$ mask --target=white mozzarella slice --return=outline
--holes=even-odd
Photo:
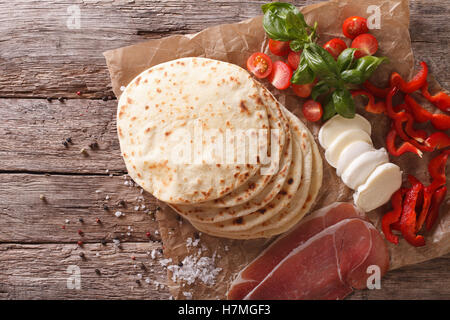
[[[349,130],[344,130],[338,134],[336,138],[330,146],[326,149],[325,153],[325,157],[327,161],[332,167],[336,167],[337,163],[342,152],[347,146],[354,142],[358,141],[362,141],[372,145],[372,142],[369,134],[361,129],[351,129]]]
[[[360,185],[364,184],[369,176],[379,165],[384,164],[389,162],[388,154],[384,148],[380,148],[382,149],[376,150],[368,151],[360,155],[355,159],[351,163],[343,173],[341,178],[344,183],[350,188],[354,190],[358,188]]]
[[[326,150],[333,142],[339,134],[346,130],[353,129],[359,129],[365,131],[370,137],[371,133],[371,126],[368,120],[357,113],[354,118],[349,119],[338,115],[335,116],[329,120],[323,125],[319,131],[318,138],[320,145]]]
[[[342,152],[338,160],[336,170],[337,175],[340,176],[351,163],[354,160],[360,155],[368,151],[375,150],[372,145],[366,142],[362,141],[357,141],[348,145]]]
[[[365,184],[361,185],[353,195],[355,204],[357,206],[366,212],[373,210],[388,202],[394,192],[400,188],[402,181],[402,173],[400,169],[397,165],[390,163],[386,163],[377,167],[369,176]]]

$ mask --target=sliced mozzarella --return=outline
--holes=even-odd
[[[386,163],[377,167],[369,176],[365,184],[361,185],[353,195],[355,204],[364,211],[367,212],[375,209],[388,202],[394,192],[400,188],[402,180],[401,176],[402,173],[397,165],[390,163]]]
[[[372,142],[369,134],[361,129],[352,129],[348,130],[341,131],[337,136],[330,146],[326,149],[325,156],[326,160],[331,166],[336,167],[337,163],[342,152],[347,146],[354,142],[358,141],[362,141],[372,145]]]
[[[323,125],[319,131],[318,138],[319,142],[324,149],[327,149],[333,142],[339,134],[346,130],[353,129],[359,129],[365,131],[370,137],[371,133],[371,126],[368,120],[357,113],[354,118],[349,119],[338,115],[335,116],[329,120]]]
[[[348,145],[342,152],[338,160],[336,170],[337,175],[340,176],[350,164],[354,160],[360,155],[368,151],[375,150],[372,145],[364,141],[357,141]]]
[[[341,177],[343,182],[350,188],[354,190],[364,183],[372,172],[380,165],[389,162],[388,154],[384,148],[378,150],[368,151],[360,155],[356,158],[351,163],[344,172]]]

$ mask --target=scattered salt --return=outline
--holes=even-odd
[[[222,268],[215,267],[215,253],[212,257],[199,257],[191,255],[185,257],[180,265],[170,265],[166,268],[172,272],[172,279],[175,283],[178,280],[183,280],[189,285],[195,282],[197,279],[206,285],[214,285],[216,277],[222,270]]]
[[[116,217],[120,217],[124,214],[120,211],[116,211],[115,214]]]

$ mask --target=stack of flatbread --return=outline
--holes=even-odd
[[[322,184],[322,161],[312,134],[302,122],[279,103],[265,87],[253,79],[247,71],[235,65],[205,58],[183,58],[157,65],[143,72],[130,82],[121,96],[118,105],[117,124],[121,150],[129,174],[141,187],[169,205],[200,231],[216,236],[237,239],[268,237],[282,233],[294,226],[310,209]]]

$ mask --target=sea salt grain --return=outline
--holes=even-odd
[[[190,255],[185,257],[180,265],[171,265],[166,268],[172,272],[172,279],[175,283],[178,280],[183,280],[189,285],[193,283],[198,280],[206,285],[214,285],[217,276],[222,270],[222,268],[215,267],[215,255],[212,257],[199,257]]]
[[[122,91],[126,90],[125,89],[125,86],[121,86],[120,89]]]
[[[191,292],[183,292],[183,295],[187,298],[185,299],[191,300],[193,296]]]
[[[116,217],[120,217],[124,215],[123,214],[121,211],[116,211],[115,214]]]

